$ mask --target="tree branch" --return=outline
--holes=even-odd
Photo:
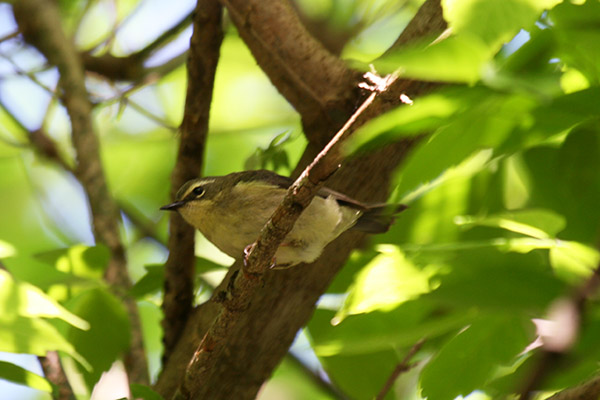
[[[111,284],[121,288],[122,298],[129,313],[132,337],[131,347],[125,357],[125,363],[130,379],[135,382],[148,383],[148,371],[143,344],[139,317],[135,301],[124,294],[131,285],[126,267],[125,252],[119,236],[118,223],[119,219],[118,208],[109,193],[103,173],[99,152],[99,144],[93,128],[91,113],[92,108],[85,85],[84,71],[74,45],[65,35],[62,29],[60,16],[56,4],[47,0],[22,0],[13,5],[15,18],[25,39],[40,50],[50,63],[57,66],[60,76],[59,86],[62,90],[62,101],[70,117],[73,142],[78,158],[75,173],[87,195],[91,210],[93,229],[98,241],[105,244],[110,250],[111,256],[104,278]]]
[[[428,0],[420,7],[417,13],[394,43],[386,52],[387,54],[417,39],[429,37],[441,34],[448,27],[443,17],[443,10],[439,1],[435,0]]]
[[[203,393],[213,399],[253,399],[261,385],[286,353],[298,330],[309,320],[317,300],[325,290],[350,253],[363,240],[364,234],[348,232],[327,247],[322,255],[315,263],[285,270],[267,271],[263,276],[265,289],[256,291],[247,309],[239,315],[239,319],[228,333],[228,338],[216,364],[207,374],[206,385],[197,394],[201,399]],[[328,186],[363,201],[382,201],[387,195],[389,177],[417,140],[412,138],[363,156],[346,161],[342,167],[328,182]],[[181,338],[158,380],[156,390],[166,398],[171,397],[178,387],[190,358],[222,306],[216,302],[223,299],[218,294],[233,284],[229,283],[233,275],[244,276],[239,272],[240,266],[237,262],[230,270],[227,277],[215,291],[212,300],[199,306],[192,314]],[[432,89],[436,84],[413,81],[396,80],[388,91],[376,97],[374,104],[361,115],[360,124],[400,104],[399,95],[405,93],[412,98]],[[279,34],[273,40],[273,46],[286,56],[292,53],[294,46],[288,50],[282,48],[283,44],[293,42],[293,38],[303,34],[294,30],[294,26],[277,26],[269,35]],[[312,129],[311,136],[328,138],[345,123],[329,120],[321,124],[305,125],[305,129]],[[350,116],[364,96],[358,89],[345,87],[335,89],[352,99],[338,115]],[[293,177],[297,176],[322,148],[318,143],[324,139],[315,139],[306,150]],[[274,66],[262,66],[267,70],[277,70],[279,61],[273,60]],[[269,51],[263,50],[264,56],[262,63],[270,63]],[[315,76],[319,76],[319,66],[309,72]],[[435,3],[439,8],[439,0],[427,0],[426,4]],[[247,7],[256,10],[262,4]],[[324,80],[322,85],[327,86],[329,82]],[[292,39],[280,37],[289,35]]]
[[[68,400],[74,397],[72,389],[64,372],[57,352],[52,351],[47,353],[45,357],[38,357],[45,377],[58,388],[53,398],[56,400]]]
[[[174,198],[176,192],[185,182],[198,176],[202,167],[205,141],[208,131],[208,121],[215,73],[223,34],[221,25],[222,7],[216,0],[198,0],[194,18],[194,31],[191,39],[188,63],[188,86],[178,154],[171,180],[171,197]],[[182,332],[192,308],[193,296],[193,286],[195,270],[194,239],[194,228],[189,225],[176,213],[171,213],[168,245],[169,255],[165,268],[165,279],[163,309],[164,348],[163,362],[166,363]]]
[[[321,44],[308,33],[288,0],[220,0],[226,7],[239,32],[263,71],[267,74],[273,84],[301,115],[307,137],[311,141],[319,143],[321,147],[328,142],[331,136],[311,135],[316,131],[323,132],[310,126],[326,126],[329,135],[338,130],[351,114],[350,110],[360,103],[356,101],[359,93],[356,86],[362,74],[348,68],[342,60],[329,53]]]
[[[144,63],[155,51],[163,46],[188,27],[192,20],[192,12],[182,18],[178,23],[164,32],[152,42],[142,49],[136,52],[123,57],[118,57],[108,53],[99,56],[91,54],[93,51],[82,52],[81,57],[85,70],[99,74],[113,80],[135,81],[138,82],[142,81],[149,75],[161,71],[164,73],[174,69],[172,59],[160,66],[149,68],[144,67]],[[173,60],[178,60],[177,67],[183,61],[180,56],[175,56]]]
[[[217,317],[203,338],[186,371],[185,377],[174,398],[180,399],[203,398],[209,394],[207,380],[224,348],[229,336],[240,319],[241,313],[247,310],[251,300],[263,283],[262,276],[270,268],[277,249],[302,212],[310,203],[325,181],[339,168],[342,158],[339,150],[342,143],[359,125],[359,117],[373,102],[377,94],[386,90],[394,78],[381,79],[376,88],[323,150],[289,189],[285,197],[263,229],[258,239],[251,247],[246,257],[242,273],[233,276],[223,297],[222,308]]]

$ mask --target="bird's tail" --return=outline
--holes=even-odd
[[[370,206],[359,218],[355,224],[351,229],[367,233],[374,233],[374,234],[387,232],[398,214],[408,208],[408,206],[401,204],[379,204]]]

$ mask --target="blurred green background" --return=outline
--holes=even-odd
[[[441,2],[454,36],[430,46],[422,42],[380,57],[412,18],[422,1],[300,0],[294,3],[304,18],[328,29],[345,61],[364,69],[372,61],[380,74],[398,71],[402,77],[448,83],[442,89],[383,115],[362,128],[348,145],[348,157],[403,138],[433,131],[411,154],[395,175],[390,199],[411,205],[388,234],[372,238],[368,247],[354,253],[321,301],[306,330],[300,333],[292,351],[260,393],[259,399],[374,398],[393,369],[416,342],[427,337],[418,367],[403,375],[386,398],[486,399],[512,392],[535,366],[535,351],[525,349],[536,337],[533,319],[550,319],[548,309],[585,282],[599,262],[600,147],[599,126],[600,4],[596,1],[505,0]],[[123,310],[100,280],[107,255],[103,246],[95,246],[85,195],[76,179],[61,166],[36,152],[30,142],[30,132],[41,128],[56,144],[61,158],[70,166],[74,163],[67,115],[54,94],[58,75],[37,52],[19,41],[9,4],[0,3],[0,154],[0,259],[15,281],[4,280],[8,288],[19,287],[28,299],[39,289],[62,321],[57,322],[44,313],[17,312],[20,321],[37,321],[39,329],[22,334],[13,320],[3,319],[0,334],[9,339],[19,335],[25,344],[7,343],[1,351],[33,354],[59,348],[71,362],[71,376],[82,396],[88,396],[103,369],[108,369],[127,342],[116,333],[99,329],[104,324],[124,324]],[[167,202],[186,90],[186,74],[184,65],[135,87],[88,74],[88,89],[95,104],[94,119],[110,189],[121,207],[129,267],[140,306],[152,376],[160,370],[160,312],[162,268],[166,255],[167,217],[157,209]],[[226,17],[226,34],[217,72],[203,174],[216,175],[264,166],[285,175],[292,170],[306,145],[298,115],[273,88]],[[65,30],[72,33],[79,48],[125,55],[142,48],[192,10],[193,1],[60,1]],[[574,344],[564,351],[568,366],[549,377],[539,398],[597,373],[600,314],[595,299],[586,310]],[[231,261],[198,235],[198,302],[204,301]],[[191,31],[189,27],[151,58],[147,65],[158,65],[186,49]],[[41,390],[9,386],[14,398],[50,398],[46,385],[27,383]],[[4,352],[1,357],[41,373],[33,356],[17,358]],[[76,327],[75,314],[93,325],[88,334]],[[101,338],[108,343],[105,356],[93,352]],[[94,373],[83,372],[81,358],[95,366]],[[10,380],[9,367],[0,365],[0,375]],[[0,310],[8,310],[10,298],[5,295]],[[49,334],[57,334],[57,343],[46,343]],[[98,313],[107,319],[93,322]]]

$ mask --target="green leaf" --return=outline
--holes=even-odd
[[[16,250],[14,246],[8,242],[4,241],[5,240],[0,240],[0,259],[1,259],[14,256],[16,254]]]
[[[441,305],[455,306],[463,308],[474,307],[491,311],[517,312],[526,314],[534,311],[540,313],[548,306],[550,302],[562,293],[564,284],[554,276],[543,255],[544,250],[531,251],[526,254],[512,253],[503,253],[497,249],[491,248],[481,248],[457,253],[455,257],[449,263],[452,268],[452,273],[444,276],[440,276],[440,286],[434,291],[424,296]]]
[[[557,39],[560,44],[559,58],[566,64],[577,69],[587,77],[588,81],[596,85],[600,84],[600,34],[598,21],[600,21],[600,4],[596,1],[587,1],[582,4],[574,4],[570,2],[563,2],[550,11],[549,18],[554,25]]]
[[[371,150],[398,139],[434,130],[446,122],[449,117],[465,107],[465,99],[459,96],[456,91],[448,90],[415,99],[412,105],[403,105],[367,122],[344,143],[344,151],[348,154]]]
[[[319,360],[330,378],[344,393],[351,393],[353,399],[373,399],[384,385],[386,380],[400,361],[396,351],[390,349],[376,352],[365,354],[344,354],[328,357],[319,357]]]
[[[139,299],[149,294],[158,292],[164,287],[164,265],[146,265],[144,268],[146,269],[146,273],[137,281],[129,291],[130,295],[138,299]]]
[[[41,376],[14,364],[4,361],[0,361],[0,378],[11,382],[27,386],[45,392],[52,393],[53,389],[53,385],[47,380]]]
[[[60,249],[47,252],[36,255],[36,258],[49,264],[53,264],[57,270],[86,278],[101,279],[110,259],[110,252],[106,246],[100,244],[92,247],[81,244],[77,244],[66,249]]]
[[[18,282],[14,281],[10,274],[4,270],[0,270],[0,307],[3,311],[0,315],[0,321],[9,324],[16,315],[23,317],[35,318],[39,317],[46,318],[58,318],[79,329],[89,329],[89,324],[85,320],[70,312],[35,286],[29,284],[24,282]]]
[[[551,8],[562,0],[443,0],[444,17],[454,34],[468,34],[477,37],[493,50],[498,50],[501,45],[511,40],[520,29],[527,29],[533,25],[544,9]]]
[[[441,350],[424,368],[421,377],[421,383],[424,395],[430,400],[451,400],[460,395],[465,396],[477,389],[481,389],[492,376],[498,365],[506,365],[514,361],[516,357],[533,339],[533,324],[528,319],[509,316],[485,316],[475,321],[466,329],[461,332],[447,343]]]
[[[591,120],[597,120],[598,116],[596,105],[600,102],[600,88],[596,87],[587,89],[557,97],[548,104],[542,104],[533,110],[532,114],[535,121],[531,128],[532,133],[528,136],[537,141],[543,138],[547,138],[551,136],[569,129],[578,124]]]
[[[561,233],[562,238],[589,244],[597,242],[598,236],[598,225],[592,222],[600,220],[600,210],[597,206],[600,202],[600,136],[597,124],[591,122],[578,127],[569,133],[560,146],[538,148],[525,152],[523,156],[524,163],[528,169],[531,183],[530,202],[541,207],[552,209],[566,218],[567,222],[565,229]]]
[[[557,233],[564,229],[566,222],[565,218],[558,214],[550,210],[538,209],[527,209],[481,217],[462,216],[455,219],[456,224],[467,226],[485,226],[501,228],[507,230],[536,238],[543,239],[556,237]]]
[[[464,83],[472,84],[480,79],[486,62],[491,59],[493,54],[477,37],[464,35],[450,37],[434,43],[425,42],[420,45],[401,49],[385,55],[374,62],[376,70],[380,73],[392,73],[397,71],[401,77],[432,81],[438,81]]]
[[[581,284],[583,279],[589,276],[600,261],[600,252],[592,247],[573,241],[559,241],[556,246],[550,247],[550,262],[558,276],[573,284]]]
[[[36,256],[22,255],[14,256],[2,260],[6,268],[16,279],[30,283],[49,293],[55,299],[60,300],[66,296],[56,296],[54,290],[61,286],[71,287],[77,285],[88,285],[96,283],[88,279],[82,278],[73,274],[57,270],[54,265],[41,261]]]
[[[136,399],[151,400],[164,400],[164,398],[158,393],[148,386],[140,384],[132,383],[130,387],[132,398]]]
[[[403,303],[395,309],[388,312],[375,311],[367,314],[352,315],[335,325],[336,321],[333,311],[317,310],[308,326],[312,340],[315,353],[319,356],[327,357],[340,354],[347,355],[353,355],[384,351],[395,348],[411,346],[424,337],[432,338],[463,327],[471,321],[475,314],[471,312],[447,313],[435,313],[430,302],[419,299]]]
[[[130,290],[130,294],[138,299],[152,293],[155,293],[163,289],[164,283],[164,264],[157,264],[155,265],[149,265],[145,266],[146,274],[140,278]],[[195,270],[196,275],[216,270],[220,270],[225,267],[206,259],[200,257],[196,257]]]
[[[522,124],[529,109],[535,104],[530,98],[517,95],[503,95],[479,88],[468,92],[473,102],[470,109],[454,117],[451,123],[441,128],[427,141],[422,144],[410,157],[403,168],[395,179],[398,183],[397,198],[401,198],[409,192],[435,179],[448,169],[458,165],[474,155],[477,151],[499,147],[510,135],[514,129]]]
[[[77,352],[75,348],[55,327],[45,320],[33,318],[27,318],[19,316],[14,316],[8,321],[0,320],[0,351],[32,354],[40,356],[44,356],[49,351],[61,351],[71,356],[85,368],[90,369],[90,364]]]
[[[289,162],[285,147],[292,138],[291,131],[286,131],[275,135],[266,148],[258,147],[246,160],[244,164],[245,169],[249,170],[260,169],[267,169],[270,163],[275,171],[282,168],[290,169]]]
[[[557,66],[555,60],[557,52],[557,45],[554,30],[544,29],[533,28],[530,33],[530,39],[504,60],[498,56],[494,70],[490,68],[482,79],[486,85],[500,91],[515,93],[529,93],[543,99],[547,99],[562,94],[560,82],[562,72]]]
[[[91,327],[88,331],[81,331],[66,327],[66,336],[76,348],[89,362],[93,366],[93,371],[80,371],[83,375],[87,387],[91,390],[103,372],[109,369],[112,364],[130,345],[130,329],[128,315],[122,303],[114,296],[104,289],[96,288],[79,293],[66,304],[70,310],[88,321]]]
[[[376,257],[359,272],[353,285],[350,289],[346,301],[335,317],[338,322],[348,315],[370,312],[376,310],[388,311],[396,307],[401,303],[429,291],[430,287],[429,280],[435,271],[430,269],[426,270],[417,268],[397,247],[388,245],[381,245],[377,248],[381,253]]]

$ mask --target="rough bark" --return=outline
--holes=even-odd
[[[209,114],[216,68],[223,35],[221,24],[222,8],[216,0],[199,0],[193,20],[194,32],[191,38],[188,65],[188,85],[177,160],[172,174],[171,185],[171,197],[174,198],[176,192],[186,181],[199,176],[203,162],[204,149],[208,128]],[[194,243],[194,229],[189,225],[176,213],[171,213],[169,239],[168,243],[169,255],[165,268],[165,276],[163,310],[164,350],[163,361],[167,360],[184,327],[192,307],[195,266]]]

